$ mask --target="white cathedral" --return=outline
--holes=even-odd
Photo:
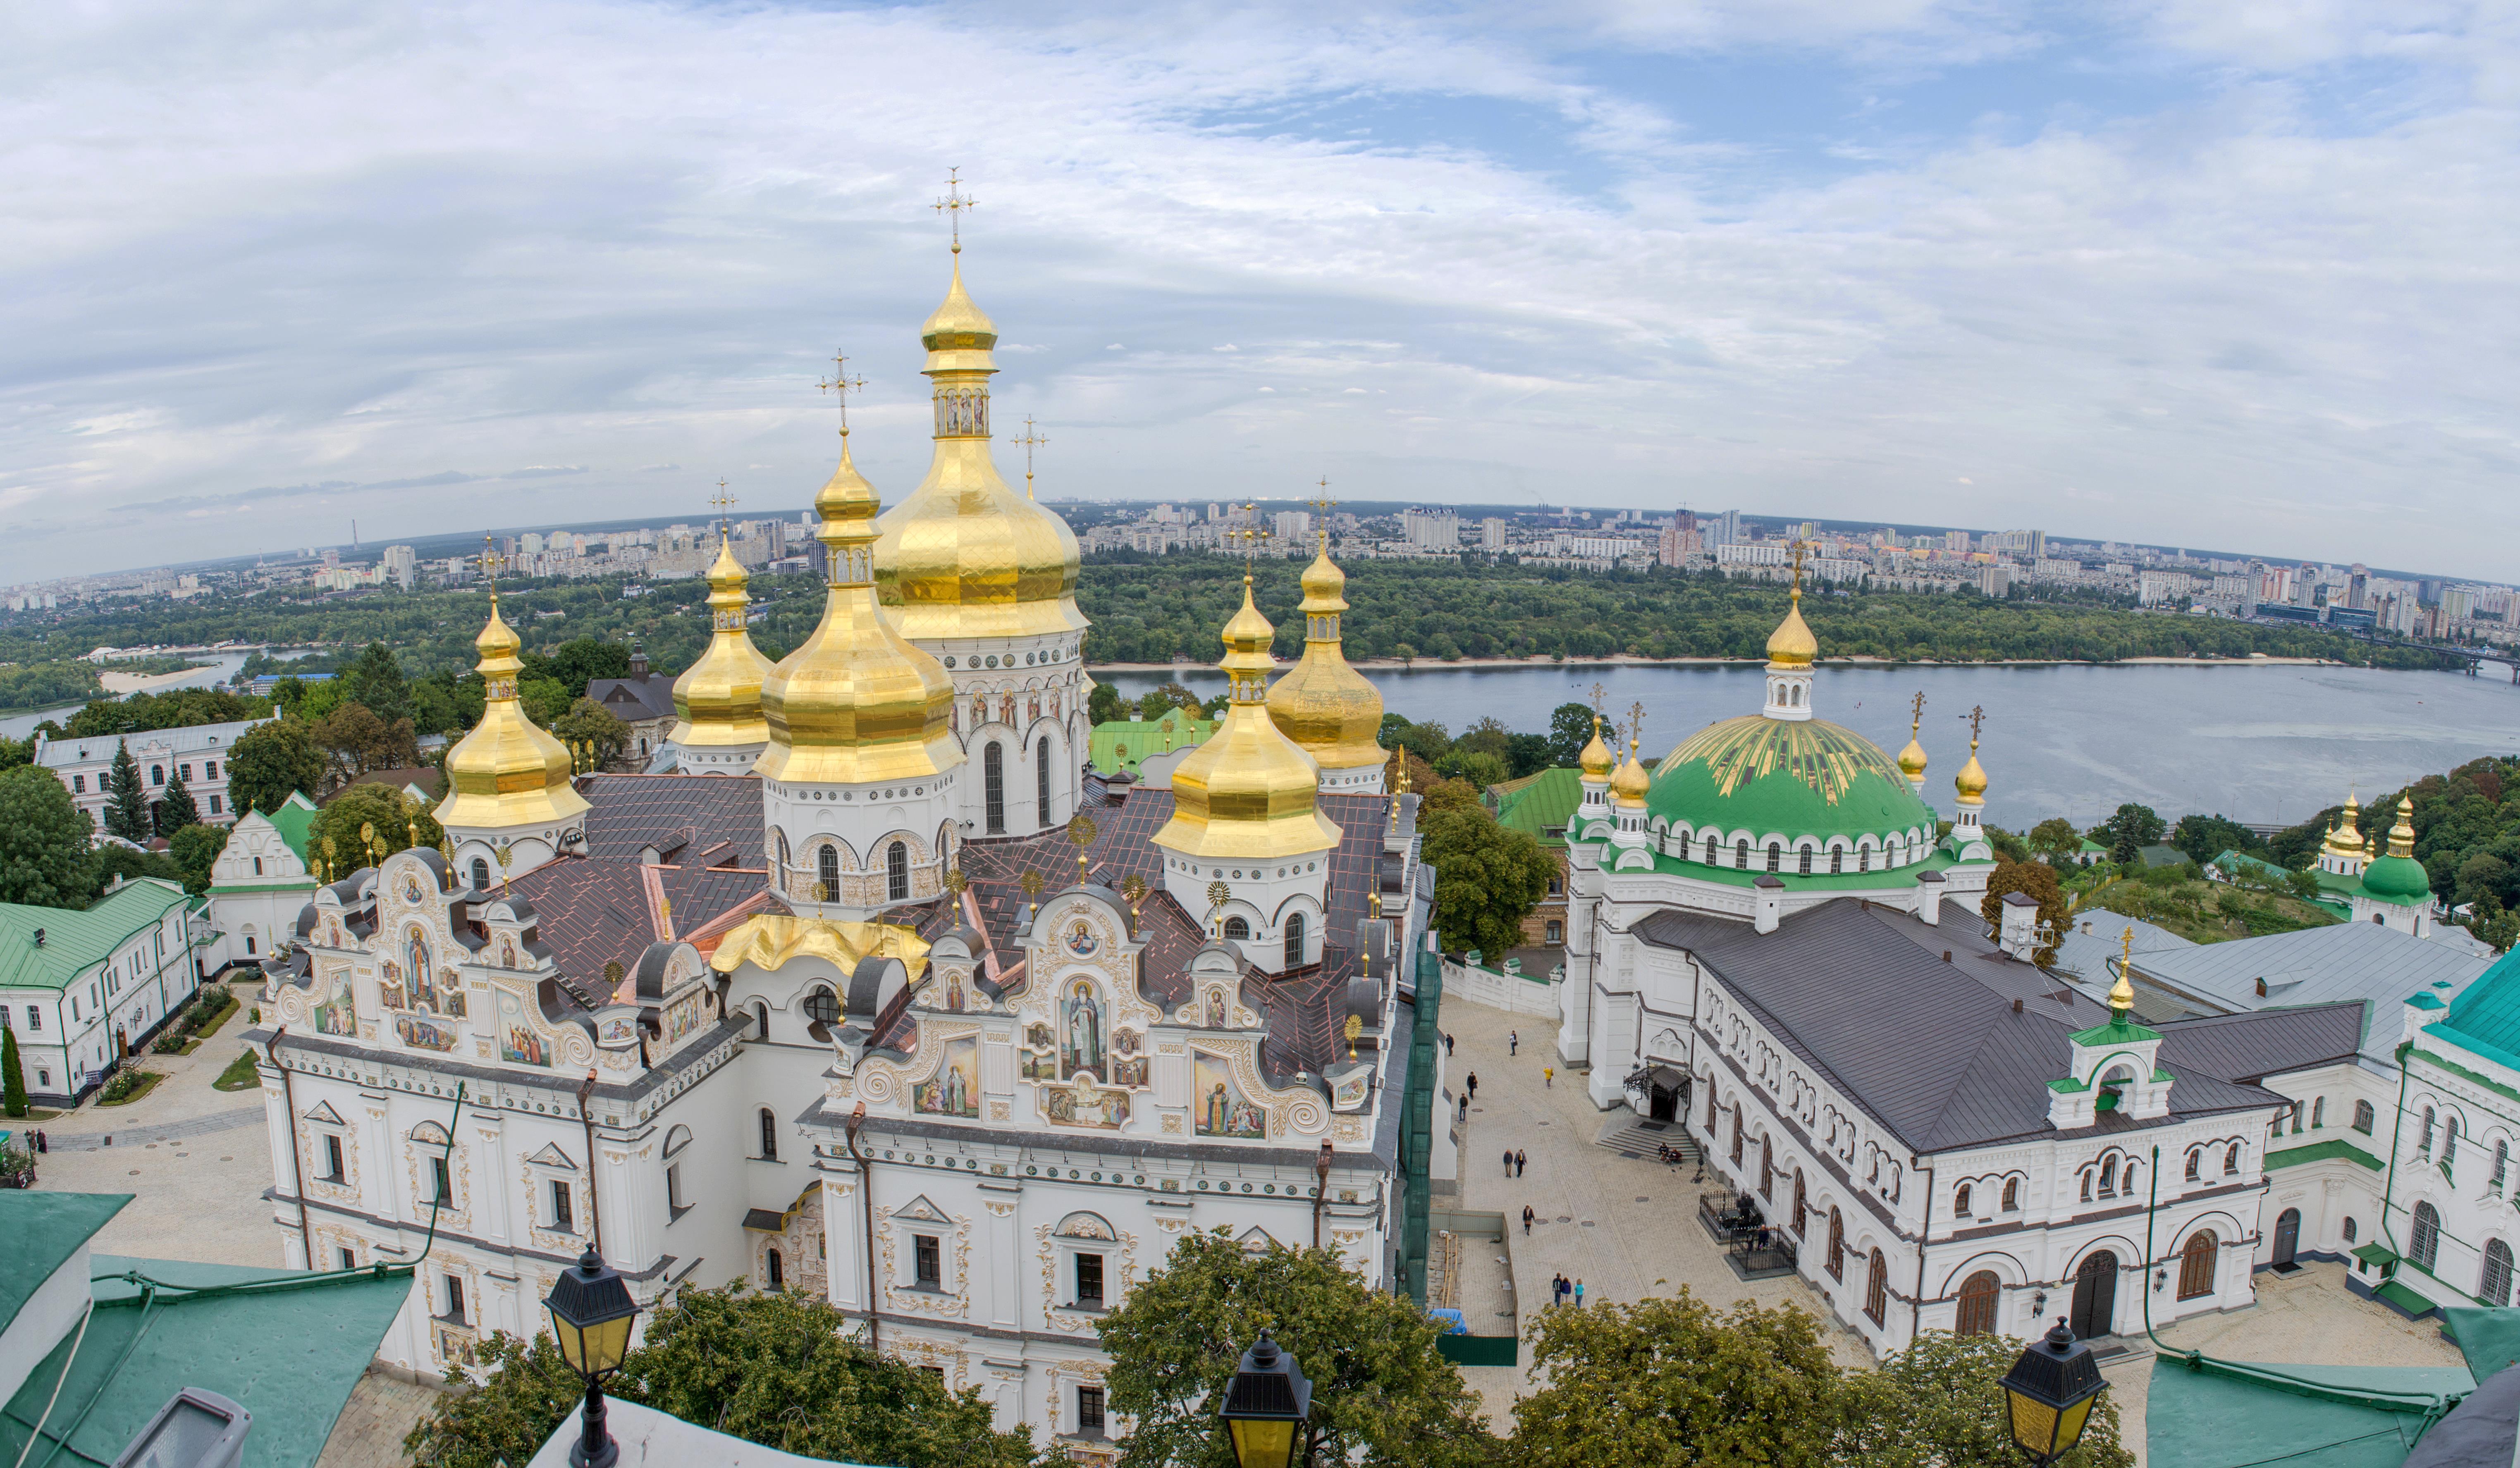
[[[1003,1427],[1026,1423],[1085,1462],[1116,1451],[1094,1328],[1190,1229],[1335,1250],[1376,1287],[1423,1280],[1427,1132],[1435,1017],[1415,1004],[1432,886],[1415,861],[1415,797],[1383,791],[1379,697],[1338,655],[1341,576],[1325,552],[1305,573],[1306,658],[1271,688],[1273,629],[1249,600],[1223,630],[1233,701],[1219,730],[1158,787],[1105,784],[1088,772],[1077,544],[1064,522],[1002,481],[989,448],[994,328],[955,279],[923,334],[935,402],[934,459],[923,482],[887,513],[847,452],[814,501],[830,582],[820,626],[774,666],[747,640],[742,568],[723,554],[709,575],[713,642],[675,685],[674,774],[572,776],[568,753],[517,704],[519,640],[492,606],[477,643],[488,706],[449,758],[444,849],[413,848],[318,887],[268,972],[258,1048],[289,1262],[322,1269],[426,1259],[382,1355],[398,1367],[453,1378],[490,1330],[532,1334],[555,1275],[593,1243],[647,1304],[733,1280],[825,1294],[890,1351],[990,1398]]]

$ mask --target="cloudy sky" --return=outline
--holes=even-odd
[[[2506,0],[2144,0],[2054,6],[1983,0],[1596,0],[1564,6],[831,5],[99,1],[0,13],[0,582],[298,546],[480,528],[692,512],[722,474],[747,510],[802,507],[833,456],[832,408],[813,387],[836,345],[866,377],[858,458],[888,498],[917,484],[928,420],[915,331],[943,289],[945,170],[968,182],[967,281],[1003,330],[997,423],[1042,423],[1045,496],[1294,497],[1321,475],[1354,498],[1675,507],[2048,530],[2514,577],[2520,22]]]

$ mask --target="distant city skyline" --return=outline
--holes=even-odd
[[[399,12],[247,12],[173,30],[136,10],[33,14],[16,33],[1,129],[0,585],[319,543],[407,541],[471,523],[704,515],[717,478],[755,506],[802,501],[829,471],[836,419],[811,387],[836,344],[870,384],[852,410],[859,465],[896,502],[924,470],[928,410],[915,333],[945,288],[944,229],[929,207],[955,165],[980,207],[966,220],[966,281],[1002,329],[999,422],[1040,421],[1044,497],[1296,498],[1316,478],[1372,500],[1557,504],[2045,530],[2074,540],[2282,548],[2295,558],[2506,582],[2519,525],[2514,195],[2476,185],[2520,163],[2498,106],[2514,40],[2459,10],[2338,0],[2311,14],[2169,0],[2102,21],[2028,5],[1572,7],[1536,14],[1257,7],[1222,19],[1161,7],[719,8],[551,0]]]

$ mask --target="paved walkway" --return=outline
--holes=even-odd
[[[38,1161],[39,1187],[48,1190],[132,1193],[136,1197],[97,1235],[98,1251],[140,1257],[276,1267],[284,1265],[280,1230],[272,1223],[272,1205],[260,1195],[272,1185],[272,1167],[258,1089],[221,1092],[210,1085],[243,1048],[248,1009],[241,1009],[190,1056],[145,1053],[131,1062],[164,1076],[143,1098],[122,1106],[102,1106],[93,1094],[76,1110],[40,1124],[52,1150]],[[243,1003],[252,1006],[253,984],[234,986]]]

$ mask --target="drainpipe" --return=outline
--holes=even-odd
[[[1312,1212],[1312,1247],[1317,1250],[1322,1247],[1322,1220],[1327,1197],[1328,1177],[1332,1162],[1332,1142],[1326,1137],[1322,1143],[1315,1166],[1317,1180]]]
[[[2390,1223],[2390,1215],[2398,1157],[2402,1147],[2403,1130],[2406,1113],[2405,1101],[2408,1079],[2408,1056],[2413,1042],[2409,1040],[2401,1044],[2396,1053],[2401,1072],[2401,1085],[2393,1125],[2392,1148],[2384,1188],[2383,1207],[2380,1221],[2383,1236],[2392,1252],[2404,1257],[2396,1242]],[[2394,1274],[2394,1266],[2384,1269],[2383,1282]]]
[[[599,1256],[605,1252],[601,1224],[600,1181],[597,1173],[595,1130],[589,1103],[597,1082],[596,1072],[591,1068],[575,1091],[575,1098],[583,1125],[588,1160],[590,1225],[595,1248]]]
[[[864,1251],[867,1280],[867,1311],[870,1349],[879,1352],[879,1321],[876,1253],[877,1244],[873,1211],[871,1159],[859,1150],[857,1139],[867,1114],[863,1100],[854,1105],[845,1128],[844,1140],[850,1155],[857,1162],[861,1180],[860,1190],[864,1217]]]
[[[1930,1237],[1932,1204],[1934,1200],[1934,1174],[1932,1169],[1921,1167],[1915,1157],[1911,1156],[1911,1170],[1923,1172],[1926,1179],[1923,1221],[1919,1236],[1919,1262],[1914,1298],[1912,1302],[1911,1345],[1921,1335],[1921,1305],[1927,1277],[1927,1256]]]
[[[281,1061],[279,1052],[287,1028],[284,1023],[276,1031],[267,1047],[268,1059],[281,1074],[284,1090],[284,1103],[287,1114],[293,1189],[300,1214],[301,1245],[304,1251],[304,1268],[312,1271],[317,1268],[312,1254],[311,1230],[302,1179],[302,1164],[299,1157],[296,1127],[297,1113],[293,1101],[293,1089],[289,1068]]]

